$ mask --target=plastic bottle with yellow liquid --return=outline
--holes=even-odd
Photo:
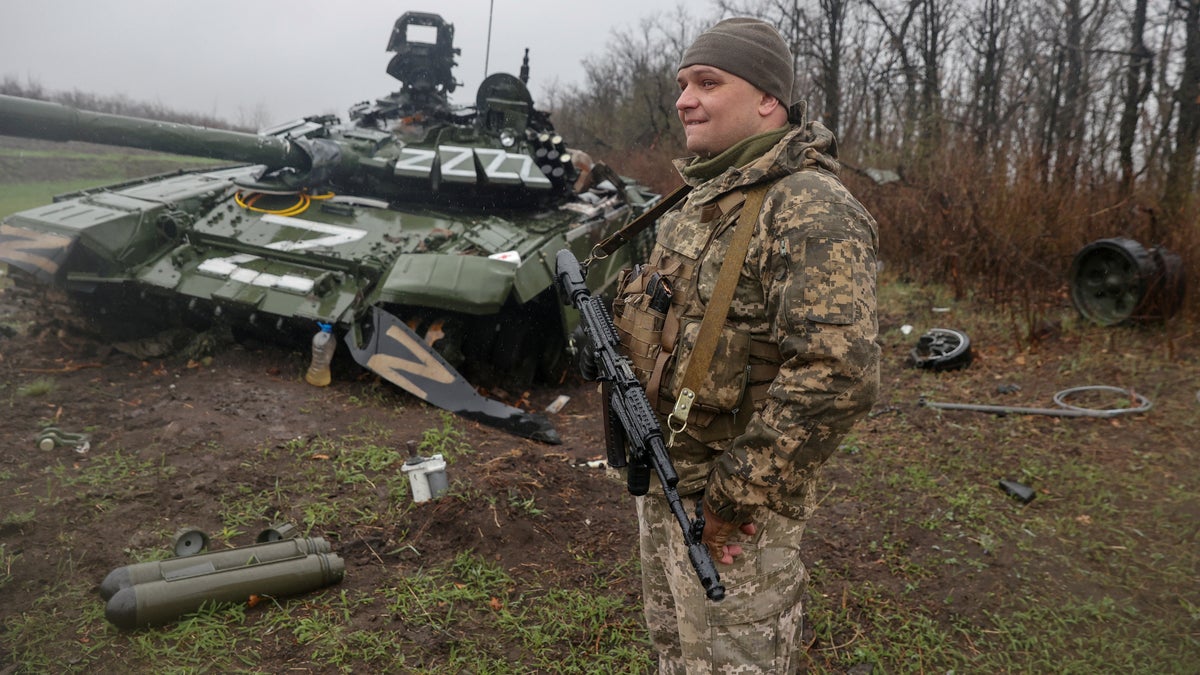
[[[332,324],[321,322],[317,322],[320,329],[314,336],[312,343],[312,357],[310,365],[306,373],[305,378],[308,383],[315,386],[328,386],[331,381],[330,365],[337,345],[335,337],[332,332]]]

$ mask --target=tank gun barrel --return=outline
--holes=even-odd
[[[57,141],[81,141],[232,161],[267,165],[270,169],[289,167],[305,170],[310,166],[309,155],[294,143],[282,138],[81,110],[67,105],[4,95],[0,95],[0,134]]]

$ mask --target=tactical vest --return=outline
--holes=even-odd
[[[662,414],[670,413],[680,392],[683,376],[691,359],[702,317],[684,315],[686,307],[696,301],[700,267],[715,240],[734,227],[749,189],[769,189],[770,183],[735,191],[704,207],[696,227],[709,229],[706,237],[689,242],[665,241],[661,233],[646,264],[622,272],[614,305],[614,321],[625,352],[652,405]],[[711,367],[688,416],[688,433],[702,442],[721,440],[741,434],[757,404],[764,400],[782,361],[778,345],[762,336],[754,336],[723,321]]]

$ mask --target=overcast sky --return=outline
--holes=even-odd
[[[488,71],[518,74],[525,47],[530,48],[530,87],[536,103],[552,84],[581,84],[584,58],[601,56],[614,28],[631,28],[649,14],[670,9],[674,3],[663,0],[233,0],[1,0],[0,5],[0,78],[13,77],[23,84],[32,81],[51,91],[80,91],[102,95],[121,94],[138,101],[156,102],[180,111],[214,115],[235,123],[278,123],[311,114],[334,113],[344,118],[350,104],[392,93],[400,86],[385,70],[391,55],[385,51],[394,21],[406,11],[436,12],[455,26],[455,41],[461,52],[455,74],[462,85],[450,97],[455,104],[471,104],[484,73],[490,9],[494,6]]]

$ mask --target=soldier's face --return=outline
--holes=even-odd
[[[769,130],[777,125],[767,121],[763,113],[765,102],[775,103],[774,98],[766,94],[742,78],[715,67],[697,64],[678,70],[677,79],[681,92],[675,104],[685,131],[687,149],[699,156],[707,158],[717,155],[743,139]]]

